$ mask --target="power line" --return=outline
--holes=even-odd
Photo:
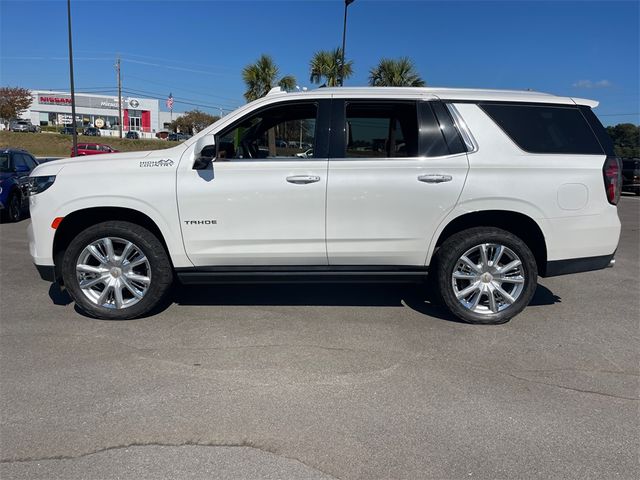
[[[237,98],[228,97],[212,94],[202,94],[201,92],[194,90],[186,89],[182,87],[179,87],[180,91],[188,92],[197,94],[205,97],[220,98],[224,100],[228,100],[233,102],[237,102],[240,100]],[[143,81],[147,83],[152,83],[156,85],[161,86],[172,88],[175,87],[167,83],[163,83],[155,81],[129,74],[127,74],[126,78],[132,78]]]

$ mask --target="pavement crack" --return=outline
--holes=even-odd
[[[575,392],[591,394],[613,398],[621,399],[623,400],[638,401],[638,398],[624,396],[606,393],[593,390],[582,389],[560,385],[555,383],[545,382],[524,377],[523,377],[510,373],[502,372],[507,376],[528,382],[549,386],[565,390],[575,391]]]
[[[110,451],[132,448],[157,447],[207,447],[222,448],[220,447],[233,448],[249,448],[297,462],[305,466],[334,479],[339,480],[336,476],[325,471],[298,458],[286,455],[267,447],[258,445],[250,441],[232,442],[209,442],[189,440],[181,443],[157,442],[133,442],[126,444],[122,444],[105,447],[73,455],[58,455],[35,457],[24,457],[0,459],[0,464],[7,464],[26,463],[46,461],[75,460]]]
[[[634,372],[629,372],[612,370],[596,369],[567,368],[552,368],[550,369],[519,369],[516,371],[523,373],[548,373],[571,372],[594,373],[614,374],[617,375],[640,376],[640,373]]]

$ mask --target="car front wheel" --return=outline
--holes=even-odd
[[[157,237],[148,230],[133,223],[117,221],[109,221],[92,226],[83,231],[71,242],[64,255],[62,263],[62,276],[67,289],[79,308],[91,316],[99,318],[116,320],[135,318],[146,314],[159,305],[169,290],[173,277],[171,265],[166,250]]]
[[[9,198],[7,203],[6,210],[2,212],[4,219],[9,222],[17,222],[21,219],[22,209],[22,204],[21,197],[18,193],[13,193]]]
[[[537,268],[534,256],[529,248],[520,238],[502,229],[487,227],[476,227],[454,234],[443,243],[438,252],[437,265],[437,285],[441,298],[452,313],[463,321],[476,324],[500,324],[508,321],[523,310],[531,301],[537,285]]]

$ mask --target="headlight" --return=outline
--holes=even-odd
[[[36,176],[29,178],[29,187],[28,189],[29,195],[35,195],[41,193],[50,187],[54,183],[56,176]]]

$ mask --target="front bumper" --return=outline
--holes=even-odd
[[[50,282],[56,282],[57,278],[55,266],[51,265],[40,265],[34,264],[39,274],[41,279]]]

